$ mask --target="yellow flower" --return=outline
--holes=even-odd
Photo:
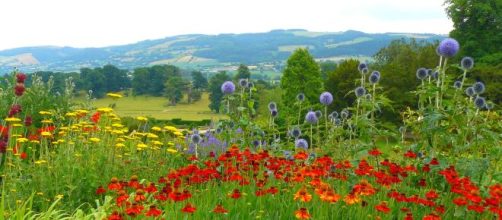
[[[141,121],[145,122],[149,119],[148,118],[141,116],[139,116],[135,118],[139,121]]]
[[[49,111],[40,111],[39,114],[42,115],[51,115],[53,114]]]
[[[10,122],[21,122],[21,119],[13,117],[9,117],[5,119],[5,121]]]
[[[162,142],[158,141],[153,141],[153,144],[159,146],[163,145]]]
[[[113,122],[112,127],[119,128],[121,128],[125,126],[119,123],[114,123]]]
[[[158,137],[158,136],[152,133],[148,133],[147,136],[148,138],[157,139]]]
[[[168,148],[167,151],[168,152],[174,154],[178,152],[177,150],[172,148]]]
[[[115,143],[115,147],[119,148],[124,147],[125,147],[125,144],[121,143],[117,143],[116,145]]]
[[[50,137],[53,135],[51,133],[47,131],[42,131],[44,132],[41,132],[42,137]]]
[[[164,126],[164,130],[171,131],[172,132],[176,132],[177,130],[175,127],[171,126]]]
[[[184,136],[182,132],[177,131],[173,133],[174,135],[179,136]]]
[[[37,192],[36,194],[40,196],[43,196],[45,194],[42,192]]]
[[[90,112],[88,110],[80,109],[75,111],[79,114],[87,114]]]
[[[38,160],[34,162],[35,164],[40,165],[44,163],[48,163],[47,162],[46,160]]]
[[[118,99],[124,97],[122,95],[115,93],[107,93],[107,96],[113,99]]]
[[[161,131],[161,128],[157,126],[155,126],[151,128],[151,130],[156,131]]]
[[[21,127],[24,125],[17,123],[16,123],[11,126],[13,127]]]
[[[54,197],[57,199],[62,199],[64,196],[65,195],[59,194]]]
[[[143,143],[139,143],[138,145],[137,143],[137,148],[142,149],[143,148],[147,148],[148,146],[147,145]]]
[[[77,115],[77,114],[73,112],[69,112],[64,115],[67,117],[76,117]]]
[[[35,144],[39,144],[41,142],[37,140],[31,140],[30,142]]]
[[[100,142],[100,139],[95,137],[91,137],[93,138],[89,138],[89,141],[94,142],[92,143],[96,143]]]
[[[17,141],[19,143],[24,143],[28,141],[28,139],[26,138],[18,138]]]
[[[42,123],[47,124],[53,123],[54,122],[50,119],[45,119],[41,121]]]
[[[171,141],[166,144],[169,146],[174,146],[174,142],[171,142]]]
[[[113,111],[113,109],[108,107],[104,107],[102,108],[98,108],[97,111],[101,113],[109,113]]]

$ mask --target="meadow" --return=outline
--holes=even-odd
[[[16,71],[12,72],[8,86],[0,93],[3,118],[0,129],[1,177],[0,217],[10,219],[332,219],[502,219],[501,117],[491,101],[484,99],[486,88],[483,83],[470,81],[468,75],[475,63],[471,57],[462,58],[460,64],[447,63],[458,53],[459,45],[455,39],[446,38],[438,46],[438,66],[419,69],[409,77],[421,85],[412,93],[418,97],[417,106],[402,112],[401,128],[395,130],[380,119],[381,108],[392,105],[379,81],[387,76],[366,63],[359,63],[353,91],[347,95],[355,100],[354,105],[337,111],[328,112],[328,107],[334,103],[331,92],[311,92],[321,89],[320,74],[305,76],[302,68],[317,64],[307,50],[297,49],[290,58],[281,81],[282,93],[274,90],[260,93],[250,79],[228,80],[221,84],[221,107],[224,117],[207,112],[207,93],[200,101],[190,105],[181,103],[174,107],[164,106],[166,99],[147,97],[125,97],[117,93],[108,93],[106,98],[87,103],[73,99],[73,83],[67,83],[66,91],[58,95],[50,94],[50,84],[36,78],[29,88],[25,86],[26,74]],[[203,131],[195,127],[190,130],[153,123],[154,118],[171,118],[198,119],[207,117],[214,119],[209,129]],[[298,84],[313,84],[309,91],[298,89]],[[132,116],[135,124],[125,123],[124,115]],[[459,76],[447,70],[457,68],[463,72]],[[266,94],[268,99],[260,99],[259,94]],[[306,77],[319,77],[311,80],[300,80]]]

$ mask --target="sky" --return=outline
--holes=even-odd
[[[395,32],[426,33],[447,34],[452,28],[452,23],[446,16],[442,0],[0,0],[0,50],[19,47],[47,45],[81,47],[98,47],[134,43],[142,40],[163,38],[169,36],[184,34],[208,34],[266,32],[275,29],[287,29],[298,28],[322,32],[333,32],[349,30],[357,30],[372,33]]]

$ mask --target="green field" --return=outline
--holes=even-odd
[[[121,116],[146,116],[158,119],[169,119],[180,118],[184,120],[220,119],[225,117],[224,115],[212,113],[208,107],[209,103],[209,98],[207,93],[203,93],[201,100],[191,104],[187,104],[185,100],[183,100],[175,106],[167,106],[168,100],[163,97],[139,96],[133,97],[135,96],[124,97],[117,100],[114,100],[108,97],[92,101],[92,105],[97,108],[102,107],[107,107],[115,102],[115,107],[114,109],[117,114]]]

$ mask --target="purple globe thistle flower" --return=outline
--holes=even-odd
[[[372,100],[372,95],[368,93],[364,96],[367,100]]]
[[[364,68],[361,70],[361,74],[365,75],[368,74],[369,70],[368,68]]]
[[[296,139],[301,136],[302,133],[300,128],[299,127],[295,127],[290,131],[290,135],[294,138]]]
[[[341,120],[338,118],[334,118],[333,121],[334,124],[338,126],[341,125]]]
[[[331,93],[329,92],[323,92],[320,96],[320,100],[321,104],[326,105],[326,106],[331,104],[333,101],[333,97]]]
[[[218,127],[216,130],[216,134],[219,134],[224,130],[220,127]]]
[[[274,117],[274,118],[278,116],[278,110],[276,109],[274,109],[270,111],[272,117]]]
[[[309,146],[307,141],[304,139],[297,139],[295,142],[295,146],[296,148],[300,148],[305,150],[308,149],[308,145]]]
[[[431,77],[433,73],[433,70],[431,69],[427,69],[427,76]]]
[[[239,85],[244,88],[246,88],[248,85],[248,80],[246,79],[239,79]]]
[[[416,77],[420,80],[424,80],[428,75],[428,70],[425,68],[420,68],[418,69],[417,69],[416,73]]]
[[[299,95],[298,93],[296,97],[298,101],[303,102],[305,99],[305,97],[304,93],[299,93]]]
[[[199,144],[202,140],[201,136],[200,135],[196,133],[196,134],[191,135],[190,140],[191,138],[191,142],[195,144]]]
[[[359,88],[358,86],[355,90],[355,93],[356,97],[360,97],[365,95],[366,93],[366,91],[364,87],[359,86]]]
[[[461,64],[460,62],[462,69],[467,70],[469,70],[473,68],[474,62],[473,58],[469,57],[464,57],[463,59],[462,57]]]
[[[473,87],[469,87],[465,89],[465,94],[470,97],[472,97],[476,94]]]
[[[360,63],[358,66],[358,70],[362,73],[364,74],[363,71],[363,69],[368,69],[368,65],[365,63]]]
[[[440,42],[440,43],[437,50],[440,55],[447,58],[455,56],[458,52],[460,47],[459,43],[454,39],[452,38],[447,38]]]
[[[250,88],[254,87],[254,83],[252,82],[248,82],[248,87]]]
[[[486,109],[489,110],[493,109],[494,108],[494,104],[491,102],[487,102],[485,106]]]
[[[318,119],[315,112],[314,111],[310,111],[306,114],[305,119],[308,123],[313,124],[317,123]]]
[[[431,76],[433,79],[438,79],[439,75],[439,72],[438,71],[434,71]]]
[[[476,94],[480,94],[484,93],[485,89],[485,85],[481,82],[477,82],[475,83],[474,83],[472,87],[473,87],[474,91]]]
[[[255,147],[257,147],[261,145],[261,141],[259,140],[255,140],[252,142]]]
[[[474,101],[475,106],[479,109],[482,109],[486,107],[486,102],[485,98],[478,96],[477,96]]]
[[[226,94],[232,94],[235,90],[235,86],[233,82],[231,81],[227,81],[223,83],[221,87],[222,92]]]
[[[271,111],[277,109],[277,104],[275,102],[271,102],[268,104],[268,108],[270,112]]]
[[[369,81],[371,84],[375,84],[379,82],[380,78],[380,72],[378,71],[374,71],[370,74],[369,79]]]
[[[322,112],[320,110],[316,110],[315,113],[315,114],[317,118],[321,118],[322,116]]]
[[[340,114],[341,118],[346,119],[350,117],[350,113],[347,109],[343,109]]]
[[[333,111],[330,115],[334,118],[338,118],[339,115],[337,111]]]
[[[454,86],[455,89],[460,89],[462,83],[460,82],[462,81],[455,81],[453,86]]]

